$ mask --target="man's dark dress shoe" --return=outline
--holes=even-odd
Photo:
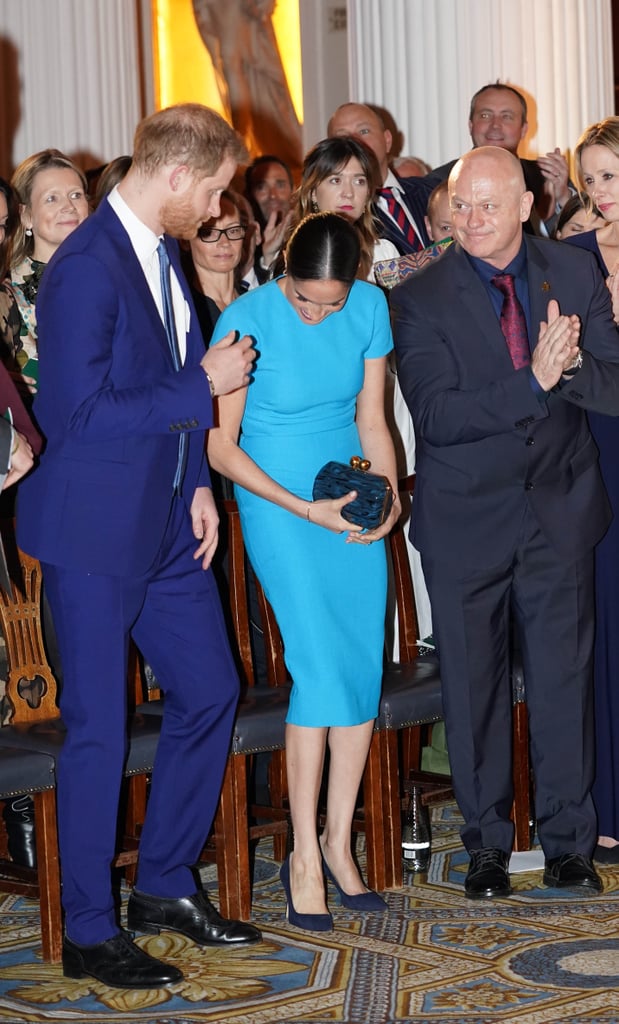
[[[546,886],[566,889],[581,893],[600,893],[602,889],[602,882],[595,869],[591,858],[577,853],[567,853],[555,858],[546,860],[543,881]]]
[[[509,855],[499,848],[481,848],[483,849],[470,851],[471,861],[464,884],[466,897],[473,899],[504,897],[509,896],[512,891],[510,884],[508,869]]]
[[[63,941],[62,960],[64,977],[79,979],[84,976],[90,976],[110,987],[128,989],[155,989],[181,981],[183,976],[181,971],[150,956],[132,942],[128,933],[122,930],[116,935],[102,943],[84,946],[75,943],[66,936]]]
[[[163,930],[179,932],[198,944],[206,946],[237,946],[259,942],[263,939],[260,931],[249,923],[223,919],[202,890],[189,897],[181,898],[164,898],[147,895],[134,889],[129,898],[127,912],[127,923],[130,930],[151,933],[158,933]]]

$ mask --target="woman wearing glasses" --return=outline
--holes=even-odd
[[[184,270],[189,282],[205,344],[209,345],[216,322],[221,312],[246,289],[241,283],[240,270],[243,254],[243,241],[247,230],[241,219],[241,210],[234,192],[226,190],[221,195],[219,217],[204,223],[199,230],[197,236],[188,243],[191,259],[187,258]]]

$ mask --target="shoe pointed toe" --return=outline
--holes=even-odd
[[[286,898],[287,906],[286,916],[289,924],[306,931],[328,932],[333,930],[333,919],[331,913],[321,914],[303,914],[296,911],[292,899],[290,877],[290,858],[288,857],[283,863],[280,870],[280,878]]]
[[[388,908],[386,901],[374,890],[368,890],[359,894],[349,894],[345,892],[338,882],[326,861],[324,854],[321,848],[321,855],[324,873],[327,879],[332,882],[338,893],[340,904],[347,909],[357,910],[365,913],[372,912],[385,912]]]
[[[198,945],[207,946],[224,946],[233,947],[257,943],[262,940],[261,931],[248,922],[226,919],[222,917],[202,890],[183,898],[164,898],[153,896],[134,890],[130,896],[127,911],[127,925],[131,930],[156,934],[162,931],[174,931],[184,935]]]

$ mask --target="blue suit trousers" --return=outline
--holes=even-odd
[[[151,895],[174,898],[190,895],[196,888],[192,871],[212,824],[218,800],[240,688],[214,577],[192,558],[198,544],[193,534],[187,508],[182,498],[173,498],[166,532],[154,565],[140,578],[79,572],[48,564],[42,567],[57,634],[63,669],[61,712],[68,731],[57,769],[59,833],[67,936],[82,945],[103,942],[117,932],[110,867],[115,850],[119,796],[126,753],[127,661],[130,636],[151,665],[165,696],[164,714],[140,848],[137,888]]]

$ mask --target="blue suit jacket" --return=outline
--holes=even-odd
[[[531,509],[549,544],[568,560],[581,557],[602,537],[611,516],[598,465],[598,452],[588,427],[585,408],[619,415],[619,335],[613,321],[609,295],[593,256],[561,243],[525,236],[532,329],[531,346],[536,344],[539,322],[547,319],[548,300],[557,298],[561,312],[580,315],[584,363],[574,378],[541,403],[532,389],[528,369],[514,370],[490,297],[459,244],[455,244],[440,258],[395,288],[391,294],[400,385],[413,417],[416,436],[416,484],[411,537],[424,556],[468,570],[498,565],[514,550],[526,506]]]
[[[404,193],[406,205],[413,217],[418,228],[424,247],[431,243],[426,228],[424,219],[427,209],[428,198],[434,187],[423,177],[413,177],[401,178],[396,175],[399,183]],[[379,231],[380,237],[390,240],[402,255],[414,251],[405,238],[403,234],[393,223],[386,213],[375,204],[375,216],[379,224]]]
[[[183,497],[189,506],[196,486],[210,483],[204,455],[204,430],[212,425],[212,405],[208,382],[199,364],[205,349],[190,294],[180,267],[177,242],[168,239],[171,260],[192,311],[185,364],[177,374],[174,369],[163,323],[126,231],[108,202],[104,202],[61,246],[46,269],[37,300],[40,387],[33,409],[47,442],[38,469],[21,484],[18,506],[18,542],[22,548],[41,560],[70,569],[126,576],[142,575],[152,565],[160,546],[170,509],[180,430],[189,433]]]

